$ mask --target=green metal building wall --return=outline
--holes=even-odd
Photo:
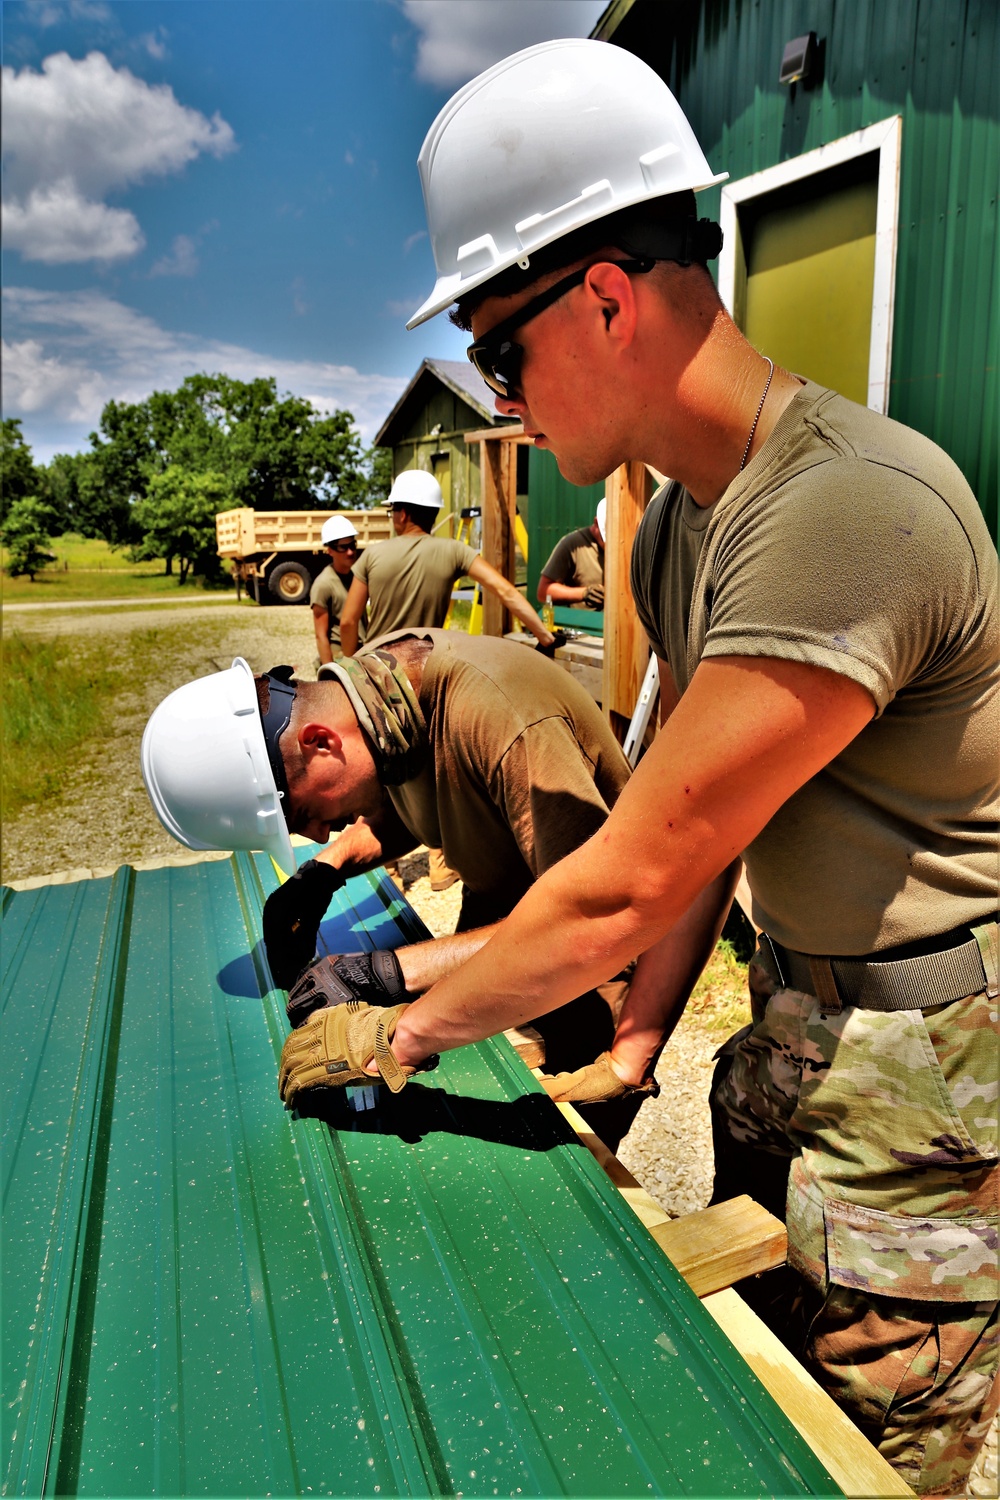
[[[683,107],[714,169],[738,180],[899,113],[903,118],[899,231],[889,415],[938,441],[963,469],[994,532],[997,522],[1000,312],[998,293],[997,201],[1000,178],[1000,7],[995,0],[637,0],[631,4],[610,5],[594,33],[640,55],[667,80]],[[824,78],[815,90],[781,88],[777,80],[784,44],[812,29],[825,45]],[[720,189],[698,195],[701,214],[718,215]]]
[[[529,544],[527,579],[527,598],[534,603],[541,569],[561,537],[593,521],[597,505],[605,492],[604,482],[589,486],[574,486],[561,476],[554,456],[548,451],[530,448],[528,452],[528,465],[530,505],[527,525]]]

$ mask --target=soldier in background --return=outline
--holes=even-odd
[[[601,611],[604,607],[604,555],[605,551],[606,499],[599,501],[593,523],[561,538],[543,568],[539,578],[536,597],[542,603],[549,602],[566,606]]]
[[[341,652],[340,619],[347,600],[352,577],[351,570],[358,557],[357,531],[345,515],[333,515],[323,523],[320,538],[330,561],[311,585],[310,600],[320,666],[329,663]],[[357,625],[359,639],[363,642],[365,635],[365,623],[362,617]]]

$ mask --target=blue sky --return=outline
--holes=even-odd
[[[242,379],[265,374],[326,410],[346,406],[369,441],[423,357],[462,358],[466,338],[440,317],[407,335],[402,324],[434,284],[415,158],[426,130],[452,91],[501,56],[551,36],[589,34],[605,0],[123,0],[4,0],[3,9],[4,120],[3,415],[19,417],[37,460],[85,446],[105,400],[140,400],[153,389],[171,389],[193,370],[222,371]]]

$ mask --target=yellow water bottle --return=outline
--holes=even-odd
[[[554,633],[555,629],[554,606],[550,595],[547,595],[541,610],[541,619],[546,628],[550,633]]]

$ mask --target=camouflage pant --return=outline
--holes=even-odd
[[[759,1177],[765,1199],[787,1185],[785,1214],[796,1287],[780,1330],[806,1365],[917,1493],[960,1494],[997,1403],[1000,1332],[998,1321],[998,1232],[997,1101],[1000,1072],[996,1002],[983,994],[923,1012],[880,1013],[850,1007],[831,1015],[814,996],[779,988],[757,955],[750,968],[753,1025],[728,1045],[712,1099],[717,1139],[746,1192]]]

